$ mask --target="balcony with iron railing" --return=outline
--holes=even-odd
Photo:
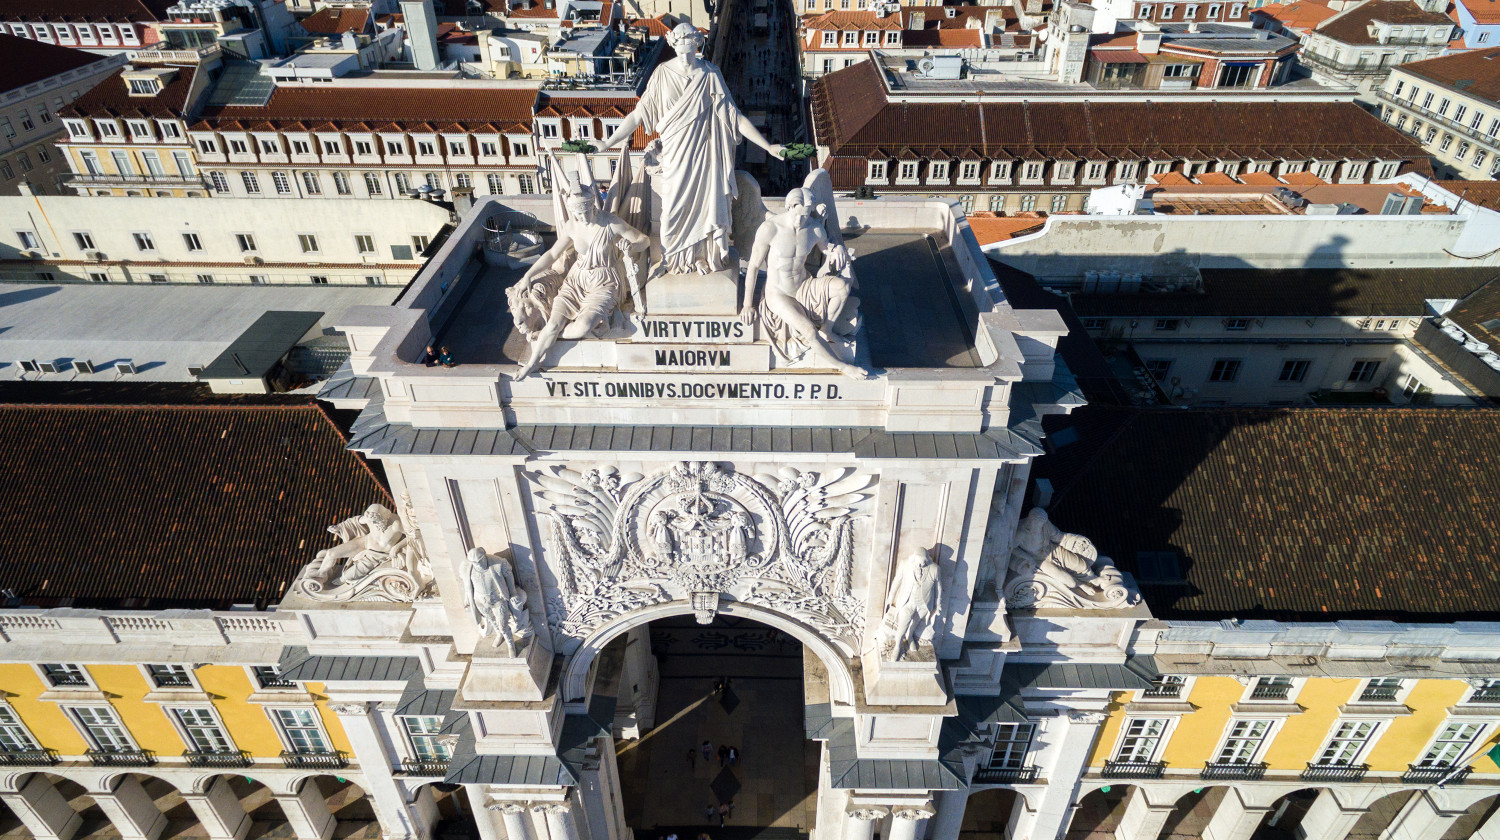
[[[44,748],[16,750],[0,750],[0,766],[52,766],[58,764],[60,760],[59,755],[56,750]]]
[[[1484,704],[1500,704],[1500,686],[1490,687],[1475,690],[1467,701],[1471,703]]]
[[[1207,762],[1199,777],[1205,780],[1258,780],[1262,779],[1268,767],[1267,763]]]
[[[1163,777],[1165,770],[1165,762],[1131,761],[1107,761],[1101,774],[1105,778],[1125,778],[1158,779]]]
[[[323,752],[308,752],[282,751],[280,755],[282,761],[287,768],[301,769],[341,769],[348,766],[347,754],[341,751],[334,750]]]
[[[1329,71],[1352,76],[1378,76],[1387,74],[1397,65],[1374,62],[1354,62],[1338,61],[1305,48],[1296,56],[1299,62]],[[1388,54],[1393,58],[1395,54]]]
[[[1018,784],[1035,782],[1039,774],[1038,768],[1034,766],[1025,766],[1017,768],[1004,768],[988,767],[978,769],[974,775],[974,782],[988,784]]]
[[[1423,766],[1409,765],[1407,770],[1401,777],[1402,782],[1409,784],[1436,784],[1440,782],[1447,784],[1463,784],[1471,772],[1471,767],[1455,768],[1449,763]]]
[[[1142,691],[1142,699],[1174,699],[1180,697],[1184,686],[1181,682],[1154,682],[1152,686]]]
[[[401,764],[400,773],[410,776],[441,777],[446,776],[450,763],[450,759],[404,759]]]
[[[89,749],[86,754],[89,761],[96,766],[121,767],[148,767],[156,764],[157,758],[151,750],[133,749],[105,750]]]
[[[1371,685],[1366,687],[1361,693],[1358,702],[1382,703],[1395,702],[1401,690],[1400,686]]]
[[[184,189],[210,189],[206,179],[176,175],[73,174],[70,179],[69,184],[89,186],[147,187],[167,189],[175,188]]]
[[[194,767],[223,768],[243,768],[252,766],[253,760],[251,756],[247,751],[239,750],[221,750],[217,751],[185,751],[183,756],[189,766]]]
[[[1305,781],[1348,782],[1357,782],[1362,780],[1369,771],[1368,765],[1338,764],[1323,764],[1309,763],[1304,771],[1300,774],[1300,778]]]
[[[1251,700],[1283,700],[1288,698],[1291,688],[1290,684],[1282,684],[1258,682],[1252,690],[1251,695]]]
[[[1378,98],[1395,106],[1419,115],[1436,127],[1447,132],[1460,134],[1474,141],[1493,147],[1500,147],[1500,130],[1493,134],[1487,133],[1418,104],[1413,100],[1404,99],[1393,95],[1383,88],[1376,91]],[[1495,695],[1500,699],[1500,690]]]

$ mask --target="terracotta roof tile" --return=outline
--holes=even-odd
[[[1500,46],[1490,48],[1460,52],[1445,56],[1401,65],[1401,70],[1461,92],[1496,103],[1500,103]]]
[[[193,78],[198,69],[198,65],[173,66],[176,71],[172,79],[155,96],[131,96],[122,77],[123,70],[111,74],[77,99],[60,109],[60,114],[64,116],[97,117],[182,117]]]
[[[266,106],[213,106],[205,109],[194,128],[228,128],[231,124],[264,126],[268,129],[291,122],[330,123],[345,126],[364,123],[376,130],[411,130],[417,124],[430,124],[433,128],[457,124],[473,129],[500,131],[529,130],[537,90],[528,88],[386,88],[277,87]]]
[[[1316,27],[1317,32],[1340,42],[1350,44],[1372,44],[1376,41],[1369,31],[1369,24],[1377,20],[1390,24],[1403,25],[1419,25],[1452,24],[1451,20],[1443,13],[1426,11],[1411,0],[1369,0],[1365,3],[1355,6],[1327,19]]]
[[[1441,269],[1203,269],[1203,291],[1129,294],[1075,294],[1072,299],[1075,310],[1085,317],[1255,317],[1423,316],[1428,299],[1461,299],[1500,275],[1500,267]]]
[[[0,487],[0,580],[30,604],[89,606],[227,606],[234,603],[274,603],[316,551],[332,544],[325,528],[377,502],[392,505],[387,492],[359,457],[345,449],[345,438],[316,403],[302,401],[284,405],[0,405],[1,464],[6,475],[26,477]]]
[[[1500,0],[1458,0],[1473,18],[1477,24],[1484,25],[1500,24]],[[1455,13],[1455,23],[1457,18]]]
[[[69,71],[106,61],[105,57],[80,50],[45,43],[26,38],[5,34],[0,36],[0,92],[16,89]]]
[[[1170,619],[1262,618],[1295,621],[1329,621],[1352,618],[1450,622],[1500,617],[1500,565],[1486,560],[1500,555],[1500,533],[1491,527],[1500,490],[1500,411],[1477,409],[1285,409],[1149,410],[1088,406],[1068,415],[1045,418],[1049,431],[1071,426],[1078,438],[1038,460],[1032,475],[1052,481],[1054,491],[1049,513],[1058,527],[1084,535],[1138,580],[1154,616]],[[1144,578],[1140,552],[1164,552],[1177,563],[1179,579]]]
[[[67,0],[61,3],[54,0],[0,0],[0,19],[9,21],[44,22],[87,22],[142,23],[167,19],[166,10],[178,0]]]
[[[301,20],[302,27],[310,34],[319,35],[337,35],[347,31],[362,34],[370,30],[370,13],[368,8],[360,7],[343,8],[325,7],[312,15]]]

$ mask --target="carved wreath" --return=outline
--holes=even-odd
[[[657,603],[690,597],[693,592],[712,592],[786,612],[815,625],[833,637],[855,641],[862,632],[863,604],[851,594],[854,507],[865,498],[873,478],[845,468],[824,474],[784,467],[775,475],[750,476],[723,469],[711,462],[682,462],[648,476],[604,467],[579,470],[560,465],[531,475],[538,485],[551,549],[562,562],[555,564],[562,595],[549,611],[557,636],[575,639],[614,616]]]

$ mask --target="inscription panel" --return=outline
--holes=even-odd
[[[693,345],[669,343],[665,344],[633,344],[619,343],[617,347],[616,363],[619,370],[640,371],[762,372],[770,371],[771,349],[766,345]]]

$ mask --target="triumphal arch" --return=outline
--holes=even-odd
[[[664,802],[702,778],[706,797],[726,783],[712,755],[674,752],[670,764],[624,762],[669,740],[668,730],[712,705],[666,709],[662,673],[725,661],[662,645],[716,627],[714,639],[743,639],[746,626],[802,652],[795,710],[744,735],[745,764],[717,759],[737,785],[763,739],[785,730],[809,750],[807,812],[792,828],[823,840],[957,838],[970,791],[1001,784],[1021,794],[1005,816],[1014,836],[1051,837],[1063,822],[1109,686],[1049,684],[1048,662],[1098,663],[1101,673],[1125,673],[1127,635],[1144,611],[1128,579],[1038,515],[1023,519],[1029,464],[1041,451],[1039,418],[1080,402],[1053,350],[1066,329],[1054,310],[1013,308],[985,262],[959,208],[943,200],[855,200],[835,195],[820,168],[786,198],[765,199],[731,164],[742,140],[785,156],[736,110],[714,68],[696,56],[693,33],[673,33],[679,57],[657,71],[630,120],[594,154],[552,153],[546,161],[550,196],[485,199],[468,210],[431,262],[392,307],[354,309],[339,320],[353,347],[349,368],[322,392],[335,407],[358,411],[350,446],[381,466],[395,504],[337,524],[281,605],[300,616],[312,641],[283,659],[289,677],[324,684],[357,751],[393,751],[400,719],[440,720],[444,759],[385,772],[360,759],[387,836],[429,836],[436,816],[423,791],[461,788],[486,840],[614,840],[667,825],[709,824],[711,812],[639,823],[640,798]],[[1046,751],[1057,778],[986,775],[999,723],[1042,720],[1032,749]],[[730,825],[755,820],[752,801],[773,802],[776,786],[742,793]],[[611,150],[638,130],[659,137],[643,154]],[[704,689],[721,704],[754,684],[747,678]],[[1006,662],[1032,661],[1025,684],[1005,681]]]

